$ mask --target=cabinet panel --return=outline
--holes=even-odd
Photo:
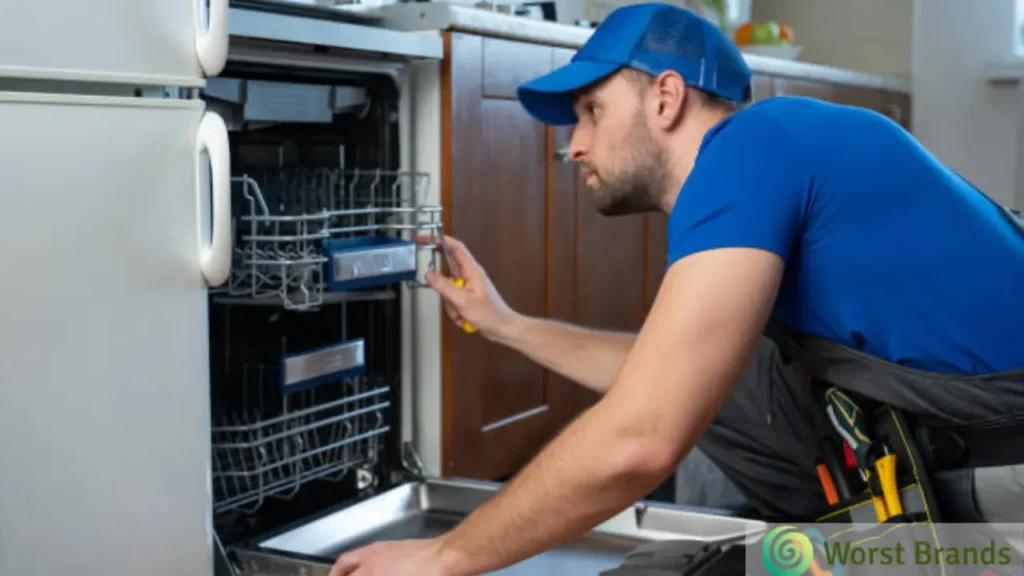
[[[547,130],[528,116],[517,102],[506,97],[514,82],[499,81],[500,71],[522,55],[520,43],[488,40],[473,35],[451,34],[445,38],[447,56],[443,70],[442,136],[445,153],[442,169],[442,190],[447,231],[467,244],[511,306],[527,315],[545,316],[548,312],[548,276],[549,272]],[[446,320],[443,329],[443,474],[501,480],[523,466],[549,438],[560,410],[562,395],[552,392],[548,373],[528,358],[473,334],[466,334]],[[551,48],[530,49],[531,61],[518,65],[522,77],[550,70]],[[487,96],[484,90],[488,84],[498,97]]]
[[[608,217],[599,213],[590,191],[584,188],[579,195],[577,205],[578,251],[576,304],[577,308],[576,321],[589,327],[607,329],[637,331],[642,324],[645,314],[644,280],[645,276],[645,215],[633,215]]]
[[[459,236],[458,226],[465,218],[479,219],[481,226],[465,229],[476,231],[464,239],[512,308],[530,316],[546,315],[546,297],[544,286],[546,278],[545,205],[544,130],[526,117],[516,101],[485,98],[480,102],[483,152],[478,173],[486,177],[462,183],[473,188],[454,208],[453,216],[458,219],[454,233]],[[481,382],[492,380],[482,397],[483,427],[522,414],[544,405],[543,375],[539,366],[505,347],[490,345],[482,347],[480,359],[490,372]],[[483,341],[474,335],[468,339],[477,344]]]
[[[668,216],[660,212],[647,214],[646,219],[646,271],[644,284],[645,302],[645,312],[650,310],[661,284],[667,265],[667,228]]]
[[[862,107],[877,111],[889,117],[906,128],[910,129],[910,98],[908,94],[859,86],[834,84],[820,81],[775,78],[773,83],[774,95],[804,96],[842,104]]]
[[[879,111],[888,116],[908,130],[912,130],[911,121],[911,99],[909,94],[889,91],[880,91],[879,96],[880,102]]]
[[[517,86],[550,71],[552,47],[494,38],[483,38],[482,42],[483,56],[483,97],[488,98],[502,98],[515,99]]]
[[[833,85],[819,82],[784,78],[774,78],[773,85],[773,95],[778,96],[803,96],[833,102],[837,101],[835,88]]]

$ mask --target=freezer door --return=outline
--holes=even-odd
[[[121,98],[0,93],[0,188],[4,198],[0,227],[0,424],[0,574],[25,576],[208,575],[212,573],[207,289],[202,262],[217,261],[203,245],[200,221],[210,222],[210,198],[197,199],[198,147],[203,111],[201,102]]]
[[[227,21],[227,0],[4,0],[0,23],[0,77],[36,78],[80,81],[185,86],[201,86],[202,78],[217,75],[224,65],[228,44]]]

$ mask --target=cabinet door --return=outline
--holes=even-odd
[[[211,574],[209,378],[206,287],[201,268],[196,189],[196,141],[202,110],[200,102],[0,93],[0,188],[5,194],[0,219],[3,287],[0,310],[0,463],[0,573],[27,575],[86,574]]]
[[[912,130],[911,121],[911,99],[909,94],[892,91],[879,91],[879,111],[901,125],[908,130]]]
[[[778,96],[803,96],[833,102],[837,101],[836,87],[834,85],[822,82],[782,78],[774,78],[773,87],[773,95]]]
[[[515,99],[516,85],[551,70],[551,47],[452,33],[445,36],[446,54],[442,80],[445,87],[442,115],[445,161],[442,171],[442,190],[447,231],[467,244],[512,308],[532,316],[547,316],[551,303],[548,291],[550,245],[547,194],[549,157],[547,130],[529,116]],[[500,480],[514,473],[535,454],[557,428],[562,397],[550,374],[523,355],[461,331],[446,319],[443,330],[443,474]]]

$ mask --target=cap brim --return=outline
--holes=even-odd
[[[576,91],[605,78],[621,68],[620,64],[590,61],[573,61],[545,75],[523,84],[517,90],[517,96],[521,104],[532,117],[545,124],[554,125],[567,125],[576,123],[577,119],[573,106],[573,96]]]

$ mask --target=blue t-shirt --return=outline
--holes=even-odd
[[[706,134],[693,168],[668,219],[668,266],[691,253],[722,247],[757,247],[777,254],[786,262],[784,275],[772,320],[806,333],[821,336],[892,362],[935,372],[971,374],[1024,368],[1024,236],[998,206],[941,163],[900,126],[874,111],[799,97],[777,97],[759,102],[726,118]]]

